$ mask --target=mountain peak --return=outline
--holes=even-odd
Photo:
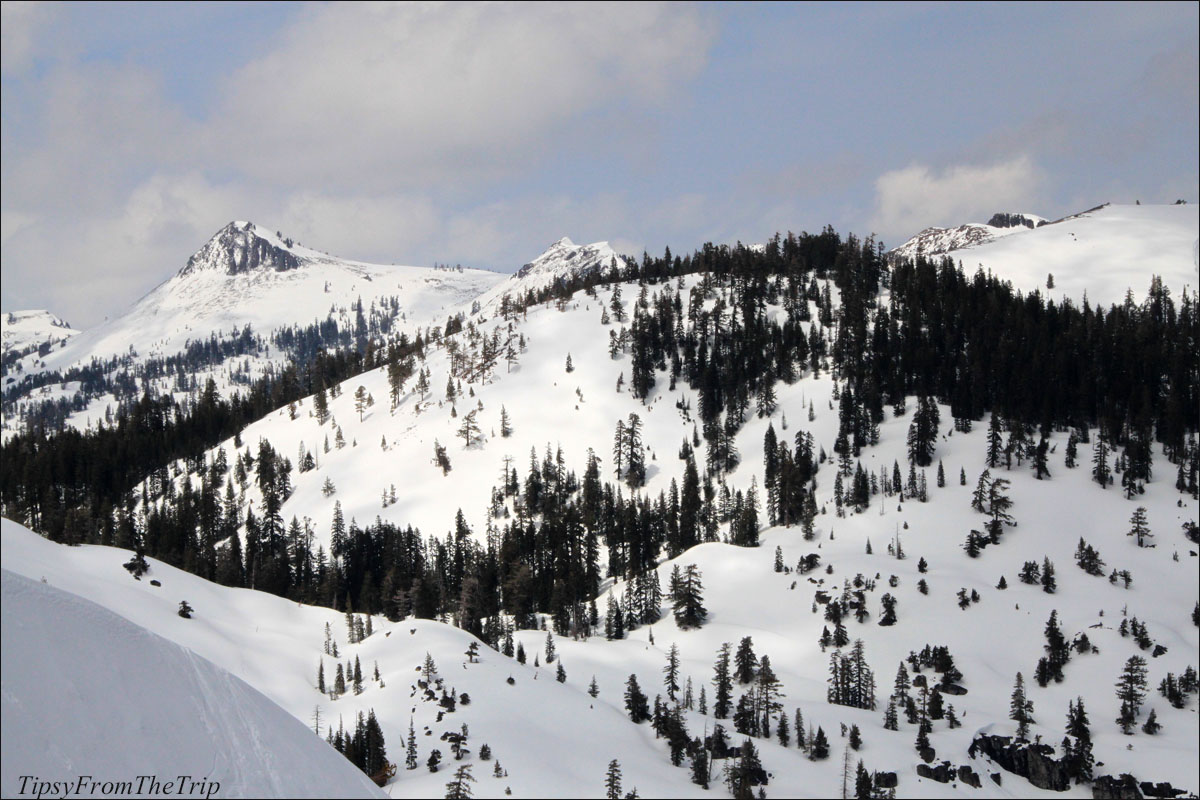
[[[534,260],[522,266],[515,274],[516,279],[548,277],[555,279],[568,276],[585,274],[611,266],[618,257],[606,241],[583,245],[575,245],[569,237],[563,236]]]
[[[195,273],[212,271],[230,275],[234,275],[269,269],[278,272],[282,272],[298,268],[302,262],[294,251],[291,240],[282,239],[258,228],[254,223],[247,221],[233,221],[222,228],[199,250],[192,256],[178,275],[185,276]]]

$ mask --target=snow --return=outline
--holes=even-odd
[[[948,251],[928,246],[924,252],[943,252],[961,264],[968,275],[979,269],[995,274],[1023,292],[1039,291],[1056,302],[1068,297],[1078,305],[1086,294],[1088,301],[1106,306],[1121,302],[1129,290],[1137,300],[1145,297],[1153,275],[1161,276],[1164,284],[1177,298],[1185,287],[1194,291],[1198,284],[1195,252],[1200,236],[1200,206],[1189,205],[1107,205],[1034,228],[991,229],[979,244],[954,244]],[[896,251],[909,255],[917,236]],[[1055,287],[1047,290],[1047,276],[1053,274]]]
[[[624,258],[613,250],[607,241],[598,242],[586,245],[576,245],[569,238],[564,236],[549,247],[535,259],[523,266],[507,280],[494,286],[477,299],[482,309],[494,311],[504,296],[509,295],[512,299],[523,300],[528,292],[537,292],[558,280],[608,270],[615,265],[622,265]]]
[[[1032,733],[1050,744],[1061,742],[1068,701],[1083,696],[1090,715],[1099,775],[1126,773],[1196,791],[1197,701],[1173,710],[1153,689],[1166,674],[1200,664],[1200,636],[1188,617],[1200,590],[1196,559],[1179,526],[1197,516],[1196,503],[1174,491],[1174,469],[1156,452],[1154,478],[1134,501],[1090,481],[1088,445],[1080,446],[1080,467],[1064,468],[1065,433],[1051,432],[1050,480],[1036,481],[1027,464],[992,473],[1010,480],[1017,526],[975,560],[961,552],[966,533],[985,521],[968,504],[984,462],[986,423],[955,433],[945,406],[935,457],[944,463],[948,486],[935,486],[936,467],[927,470],[930,503],[874,496],[866,513],[839,518],[832,499],[833,466],[825,463],[818,473],[817,539],[808,543],[797,529],[767,528],[757,549],[705,543],[660,566],[663,586],[674,564],[699,566],[710,621],[698,630],[680,631],[669,618],[616,642],[555,640],[569,680],[558,685],[552,668],[531,666],[545,639],[544,631],[519,632],[531,663],[523,666],[482,646],[480,664],[465,664],[470,635],[438,621],[375,619],[376,633],[358,645],[345,643],[344,615],[247,590],[220,587],[157,562],[141,582],[120,568],[130,554],[109,548],[57,546],[6,520],[2,525],[3,568],[82,596],[211,661],[254,687],[307,726],[317,705],[325,723],[374,707],[400,772],[386,789],[393,796],[437,796],[456,765],[439,734],[469,724],[471,751],[486,741],[510,775],[498,779],[472,754],[477,796],[597,796],[609,759],[620,760],[625,786],[648,798],[707,795],[669,764],[665,743],[623,714],[623,684],[631,672],[653,700],[671,643],[680,647],[684,677],[709,688],[717,647],[750,635],[784,682],[785,708],[824,728],[833,746],[830,761],[814,763],[772,741],[755,741],[771,778],[770,796],[835,796],[841,791],[842,723],[859,725],[865,744],[860,756],[869,769],[898,771],[900,796],[949,797],[960,791],[916,776],[915,725],[882,730],[883,707],[900,659],[926,644],[950,646],[969,693],[951,700],[964,724],[957,731],[937,722],[930,739],[940,759],[973,766],[983,779],[982,797],[1055,797],[1008,773],[999,787],[986,777],[1001,769],[966,752],[977,731],[1013,734],[1007,706],[1016,672],[1024,673],[1036,720]],[[442,537],[460,508],[481,541],[486,531],[491,490],[508,455],[523,478],[532,448],[539,459],[561,447],[566,465],[581,475],[589,448],[599,454],[606,480],[615,424],[637,412],[648,450],[646,495],[653,498],[683,476],[678,446],[692,435],[697,396],[682,380],[672,391],[662,371],[645,404],[629,394],[630,355],[609,356],[608,338],[622,323],[600,324],[613,288],[601,287],[596,298],[579,293],[564,304],[535,306],[510,320],[497,317],[494,302],[472,318],[481,336],[524,335],[527,346],[510,372],[502,359],[488,379],[468,383],[455,405],[443,400],[451,359],[444,345],[428,350],[431,394],[418,398],[412,380],[392,413],[383,369],[356,376],[328,403],[334,421],[318,425],[307,397],[294,420],[282,408],[242,431],[243,450],[264,438],[293,462],[301,445],[317,457],[317,469],[293,476],[295,492],[281,510],[285,519],[310,517],[325,548],[334,501],[362,525],[378,518]],[[1030,292],[1049,268],[1062,292],[1096,301],[1151,267],[1168,282],[1179,239],[1193,259],[1195,207],[1125,207],[1095,211],[957,252],[970,273],[969,255]],[[836,591],[859,574],[878,581],[867,624],[848,622],[851,638],[864,638],[881,708],[865,712],[825,703],[828,656],[816,646],[825,619],[812,611],[816,589]],[[806,373],[794,385],[776,385],[779,407],[768,419],[751,416],[736,438],[743,462],[727,479],[732,491],[763,485],[763,437],[769,423],[783,441],[803,430],[831,454],[838,426],[831,377]],[[1157,736],[1119,734],[1113,686],[1128,656],[1146,656],[1151,689],[1141,719],[1154,707],[1165,730]],[[313,688],[327,622],[346,657],[360,656],[365,673],[378,661],[384,685],[369,681],[364,694],[331,701]],[[1084,631],[1100,652],[1072,657],[1064,683],[1038,687],[1032,677],[1052,609],[1069,639]],[[412,688],[426,651],[434,657],[447,684],[472,700],[438,723],[436,708]],[[879,446],[863,450],[862,465],[871,473],[904,463],[909,415],[883,421]],[[587,263],[565,239],[536,268],[494,286],[483,296],[495,301],[522,281],[551,279]],[[1078,570],[1073,555],[1080,536],[1098,550],[1110,569],[1129,569],[1134,581],[1128,590]],[[1015,578],[1023,562],[1048,557],[1057,567],[1059,590],[1050,595]],[[1168,653],[1152,659],[1115,630],[1123,616],[1137,616]],[[1124,534],[1134,507],[1145,506],[1158,547],[1140,549]],[[820,553],[823,568],[806,576],[772,571],[776,545],[789,566],[808,553]],[[419,736],[421,768],[404,770],[402,738],[412,718]],[[476,409],[485,439],[467,448],[455,432],[470,410]],[[898,625],[878,627],[879,597],[888,591],[898,598]],[[448,448],[453,470],[446,476],[431,463],[435,438]],[[362,384],[376,401],[360,421],[352,396]],[[1003,260],[1004,248],[1035,247],[1045,257]],[[430,774],[423,764],[434,745],[447,757],[440,773]],[[960,588],[979,591],[981,601],[961,611],[954,598]],[[687,713],[692,736],[711,730],[713,718]],[[621,284],[625,310],[632,313],[640,286]],[[513,421],[512,438],[498,435],[502,406]],[[886,555],[894,536],[902,538],[905,561]],[[324,452],[339,424],[348,446]],[[181,598],[197,609],[191,621],[174,614]],[[394,483],[399,501],[384,508],[379,496]],[[585,691],[594,674],[602,694],[593,700]],[[1125,253],[1104,268],[1104,247]],[[328,499],[319,490],[328,477],[338,491]],[[1087,247],[1101,260],[1085,262],[1075,251]],[[699,275],[682,280],[685,302]],[[325,656],[326,677],[331,680],[336,661]],[[1061,794],[1088,798],[1083,785]],[[468,351],[469,330],[453,339]],[[916,571],[921,556],[930,563],[927,575]],[[244,502],[262,502],[252,485]],[[1003,574],[1010,588],[994,588]]]
[[[506,787],[527,796],[595,796],[610,758],[620,759],[627,789],[636,785],[642,796],[698,796],[683,770],[670,768],[664,743],[622,715],[623,681],[634,672],[648,695],[659,693],[666,650],[675,642],[696,688],[710,680],[717,647],[751,634],[758,655],[768,654],[784,685],[786,708],[825,728],[834,746],[830,762],[814,763],[771,742],[757,741],[775,796],[824,796],[840,792],[841,723],[860,725],[866,744],[860,755],[870,769],[899,771],[901,795],[951,796],[955,789],[917,777],[913,725],[894,733],[882,730],[882,714],[826,704],[827,655],[815,646],[825,620],[810,610],[817,587],[839,591],[845,579],[880,576],[865,626],[849,622],[851,636],[864,638],[883,704],[899,660],[926,643],[951,647],[970,694],[952,699],[965,727],[952,732],[939,722],[931,738],[940,758],[971,765],[982,775],[1000,769],[965,753],[976,731],[1012,734],[1007,703],[1016,671],[1024,672],[1043,741],[1060,742],[1068,700],[1083,696],[1091,716],[1100,775],[1123,772],[1196,790],[1194,754],[1200,745],[1195,702],[1177,711],[1152,692],[1142,716],[1155,707],[1165,730],[1158,737],[1120,735],[1112,686],[1135,645],[1115,632],[1122,615],[1137,616],[1168,652],[1150,661],[1150,686],[1200,660],[1200,640],[1187,615],[1200,590],[1195,563],[1179,526],[1196,515],[1195,502],[1174,492],[1174,471],[1157,455],[1155,479],[1135,501],[1091,483],[1087,467],[1063,468],[1064,433],[1052,433],[1051,480],[1036,481],[1026,465],[993,472],[1011,480],[1017,526],[975,560],[961,552],[966,533],[985,520],[969,508],[970,493],[984,464],[986,424],[967,434],[952,432],[950,409],[941,407],[942,430],[935,457],[944,461],[949,486],[938,489],[929,469],[930,503],[874,497],[868,512],[842,519],[833,514],[831,464],[818,472],[818,539],[807,543],[796,529],[767,529],[757,550],[706,543],[659,567],[664,587],[673,564],[700,566],[711,621],[699,630],[681,631],[668,619],[622,642],[556,640],[569,680],[555,684],[552,669],[520,665],[484,648],[481,664],[464,665],[468,634],[428,620],[376,621],[377,634],[343,652],[380,665],[386,686],[330,702],[312,689],[325,621],[342,637],[342,615],[243,590],[224,589],[156,563],[150,576],[162,579],[161,590],[131,579],[118,566],[129,554],[98,547],[61,548],[5,524],[4,567],[74,590],[221,664],[304,721],[319,704],[326,720],[375,707],[395,761],[411,714],[416,721],[423,765],[433,738],[468,722],[474,745],[487,741],[511,775],[493,780],[489,764],[476,764],[477,796],[499,796]],[[507,454],[523,476],[532,447],[538,456],[561,447],[567,466],[581,474],[589,447],[606,463],[615,424],[632,412],[641,415],[649,451],[647,496],[655,497],[683,476],[677,448],[693,428],[676,403],[698,405],[684,382],[669,391],[663,372],[645,405],[615,388],[618,374],[629,378],[629,355],[610,359],[600,310],[612,301],[608,286],[595,299],[580,293],[564,306],[538,306],[510,321],[529,346],[509,373],[502,361],[489,381],[463,384],[455,415],[442,399],[450,364],[445,348],[428,352],[432,396],[405,395],[390,414],[385,375],[379,370],[349,380],[329,406],[348,446],[323,452],[324,437],[334,440],[334,423],[317,424],[307,398],[294,421],[282,409],[241,432],[246,448],[263,437],[291,458],[302,444],[317,456],[318,469],[294,476],[295,493],[283,506],[284,519],[310,517],[325,546],[334,501],[362,525],[379,518],[441,536],[451,529],[458,506],[481,539],[488,521],[487,503]],[[762,439],[769,422],[783,439],[805,429],[830,453],[838,427],[830,377],[807,374],[791,386],[778,385],[779,409],[768,419],[751,417],[736,439],[743,463],[728,479],[732,491],[762,485]],[[1085,631],[1101,653],[1076,656],[1066,668],[1067,682],[1039,689],[1031,678],[1042,648],[1042,627],[1054,609],[1068,638]],[[414,669],[429,651],[450,685],[473,700],[438,724],[433,706],[410,694]],[[888,416],[878,446],[863,451],[863,467],[873,472],[904,460],[909,417]],[[1128,591],[1078,570],[1072,555],[1082,535],[1112,567],[1131,570],[1134,580]],[[439,794],[453,762],[440,772],[402,771],[387,789],[396,797]],[[1046,557],[1057,565],[1059,590],[1050,595],[1015,579],[1023,562]],[[815,551],[834,573],[776,574],[771,568],[776,545],[789,565]],[[1124,533],[1137,505],[1145,506],[1159,546],[1139,550]],[[1024,781],[1006,774],[1001,788],[984,778],[983,797],[1043,796]],[[454,435],[463,415],[478,406],[486,441],[467,447]],[[897,626],[878,627],[879,597],[885,590],[899,598]],[[453,470],[446,476],[431,463],[434,438],[448,447]],[[360,422],[352,403],[359,383],[376,398]],[[542,649],[544,631],[518,633],[530,657]],[[979,591],[981,602],[961,611],[954,600],[959,588]],[[508,440],[498,435],[500,406],[507,408],[516,432]],[[180,621],[172,612],[184,598],[198,610],[198,620]],[[900,562],[886,555],[887,543],[898,534],[909,557]],[[507,331],[508,319],[479,321],[481,335]],[[699,735],[713,719],[691,712],[688,730]],[[379,495],[394,482],[399,502],[383,509]],[[637,300],[638,285],[621,285],[627,312]],[[585,692],[593,673],[602,691],[594,701]],[[332,499],[319,492],[326,477],[338,488]],[[927,576],[916,573],[921,555],[930,563]],[[915,590],[921,576],[930,583],[928,596]],[[257,489],[249,488],[245,501],[259,504]],[[1065,793],[1088,797],[1086,786]],[[1010,588],[993,588],[1004,574]],[[576,370],[564,371],[568,352]],[[961,467],[969,485],[957,485]]]
[[[71,796],[107,796],[102,784],[111,781],[135,781],[140,795],[199,794],[216,797],[376,797],[382,794],[363,774],[298,721],[253,688],[206,659],[80,597],[4,569],[2,577],[3,609],[3,773],[0,785],[5,796],[29,795],[36,781],[72,781]]]
[[[20,364],[23,375],[83,366],[95,360],[131,357],[134,367],[152,357],[168,357],[185,350],[189,343],[233,335],[250,325],[254,334],[270,342],[271,333],[280,328],[309,325],[333,317],[343,329],[354,327],[354,304],[361,299],[365,312],[387,298],[398,297],[397,327],[413,336],[420,327],[444,324],[448,316],[469,309],[470,301],[509,276],[484,270],[378,265],[340,259],[294,244],[290,246],[265,229],[247,222],[234,222],[215,235],[180,272],[143,297],[125,314],[72,337],[65,345],[42,358],[35,353],[24,358]],[[232,242],[246,241],[255,236],[267,246],[288,252],[298,260],[298,267],[280,272],[268,266],[232,275],[225,270],[232,255],[222,248]],[[199,388],[212,376],[222,394],[240,386],[231,374],[234,366],[244,366],[249,377],[257,377],[283,366],[285,355],[270,347],[265,356],[232,359],[195,375]],[[104,418],[106,408],[117,406],[114,397],[107,395],[92,401],[89,410],[72,415],[68,423],[81,429]],[[19,424],[20,402],[5,412],[4,431],[9,435]],[[169,375],[156,382],[155,391],[162,394],[178,391]]]
[[[45,310],[22,310],[9,312],[0,312],[0,338],[2,342],[3,353],[7,356],[11,352],[26,352],[35,349],[44,342],[55,344],[66,340],[79,333],[58,317]]]

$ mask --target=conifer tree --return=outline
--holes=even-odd
[[[625,699],[625,707],[632,720],[636,725],[651,718],[647,699],[640,689],[635,674],[631,674],[626,684]]]
[[[1146,693],[1146,660],[1140,656],[1134,655],[1129,658],[1116,685],[1118,699],[1121,703],[1120,712],[1117,722],[1126,735],[1131,734]]]
[[[606,774],[605,781],[605,797],[609,800],[620,800],[622,797],[622,778],[621,769],[618,761],[614,759],[609,762]]]
[[[715,697],[714,702],[714,717],[719,720],[728,718],[732,700],[732,678],[730,670],[730,659],[731,643],[725,642],[719,650],[714,672]]]
[[[750,635],[742,638],[735,655],[735,677],[738,683],[745,685],[753,682],[758,666],[758,660],[753,651],[753,644]]]
[[[1033,704],[1026,696],[1023,675],[1019,671],[1016,676],[1014,687],[1010,703],[1010,718],[1017,723],[1017,741],[1027,741],[1029,726],[1035,721],[1032,716]]]

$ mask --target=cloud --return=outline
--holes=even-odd
[[[1036,212],[1045,178],[1043,171],[1026,155],[987,166],[961,165],[936,171],[927,166],[918,164],[885,173],[875,181],[875,209],[871,222],[872,230],[888,241],[906,239],[928,226],[949,226],[976,221],[984,221],[997,211]]]
[[[56,7],[45,3],[16,1],[12,2],[6,1],[0,7],[0,69],[10,74],[23,72],[31,66],[37,51],[35,43],[39,33],[56,15]]]
[[[455,260],[482,266],[517,267],[541,239],[615,233],[631,220],[624,199],[549,196],[520,181],[584,154],[593,159],[603,148],[621,159],[625,142],[643,137],[657,106],[703,69],[714,37],[713,15],[698,7],[673,4],[556,6],[541,4],[334,4],[305,6],[276,33],[263,38],[249,61],[231,65],[205,105],[185,107],[176,85],[150,63],[57,46],[59,38],[81,38],[79,18],[58,8],[4,3],[5,96],[3,180],[4,304],[45,305],[85,326],[121,308],[179,268],[193,251],[229,219],[254,219],[314,247],[354,259],[409,263]],[[493,188],[498,178],[511,179],[502,193]]]
[[[310,8],[268,54],[246,65],[230,78],[225,101],[207,133],[209,150],[257,178],[294,186],[378,191],[411,188],[436,180],[451,189],[508,174],[541,154],[551,137],[595,109],[612,103],[649,103],[695,75],[704,64],[713,29],[695,8],[682,5],[406,4],[336,4]]]
[[[144,293],[183,266],[187,257],[232,216],[230,210],[240,207],[236,189],[214,185],[198,173],[175,175],[154,175],[134,188],[122,202],[109,209],[66,219],[60,215],[22,216],[5,212],[4,239],[5,277],[2,285],[6,308],[13,297],[23,306],[48,308],[84,328],[100,321],[104,314],[124,311]],[[38,265],[33,270],[11,270],[11,263]]]

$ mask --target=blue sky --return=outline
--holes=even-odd
[[[79,326],[95,325],[174,273],[211,234],[230,219],[250,219],[340,256],[390,263],[459,263],[512,271],[564,234],[579,242],[606,239],[628,252],[692,249],[706,241],[759,241],[777,230],[817,230],[826,224],[895,245],[925,226],[983,220],[996,210],[1019,210],[1055,217],[1105,202],[1195,200],[1199,189],[1197,4],[900,4],[361,6],[293,4],[4,4],[0,111],[4,309],[47,307]]]

